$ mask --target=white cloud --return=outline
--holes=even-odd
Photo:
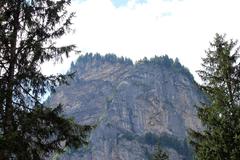
[[[63,44],[67,42],[76,44],[80,50],[84,52],[115,53],[120,56],[125,56],[137,60],[144,57],[151,57],[155,55],[160,55],[167,54],[173,58],[178,57],[183,64],[191,70],[196,78],[195,71],[200,68],[201,58],[205,55],[204,51],[209,47],[209,42],[212,41],[213,37],[216,32],[223,33],[227,33],[229,38],[240,39],[240,23],[238,23],[238,17],[240,14],[238,7],[240,4],[240,0],[173,0],[169,1],[159,0],[147,0],[147,3],[137,3],[136,0],[130,0],[126,6],[119,7],[115,7],[110,0],[87,0],[80,2],[74,1],[70,10],[75,11],[77,16],[74,20],[74,25],[75,33],[66,37],[58,42]],[[46,73],[53,73],[65,71],[71,60],[75,59],[76,55],[69,60],[66,60],[64,64],[54,67],[54,71],[50,71],[49,68],[43,71]]]

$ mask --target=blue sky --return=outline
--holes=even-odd
[[[122,7],[126,6],[129,0],[112,0],[113,5],[117,7]],[[139,4],[143,3],[147,3],[147,0],[137,0],[136,3]]]
[[[86,52],[98,52],[102,54],[110,53],[114,53],[120,56],[129,57],[135,61],[145,57],[152,57],[156,55],[160,56],[166,54],[173,58],[178,57],[182,64],[189,68],[197,80],[199,79],[195,71],[201,68],[201,57],[205,57],[205,50],[209,47],[209,43],[213,38],[216,33],[227,33],[227,38],[240,39],[240,24],[238,21],[240,13],[240,0],[127,0],[73,0],[72,5],[68,10],[76,13],[73,23],[74,33],[68,35],[58,41],[58,45],[67,44],[76,44],[78,48],[83,54]],[[61,72],[66,72],[72,60],[75,60],[77,56],[73,55],[61,65],[53,67],[47,67],[51,64],[46,64],[45,70],[42,70],[47,74]]]
[[[112,3],[117,7],[119,7],[127,5],[128,0],[112,0]]]

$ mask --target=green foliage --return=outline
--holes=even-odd
[[[87,53],[84,55],[79,56],[79,57],[76,62],[75,66],[78,66],[80,64],[85,64],[91,62],[103,63],[107,62],[112,64],[116,64],[116,63],[128,65],[133,65],[133,64],[132,60],[128,58],[120,57],[120,58],[118,57],[114,54],[107,54],[104,56],[102,56],[98,53],[94,54],[90,53]],[[72,69],[75,67],[71,66]]]
[[[161,149],[159,145],[158,145],[155,150],[154,154],[152,155],[151,160],[168,160],[169,159],[168,154]]]
[[[41,73],[40,66],[43,62],[51,60],[61,61],[63,55],[68,55],[76,46],[72,45],[58,47],[55,45],[56,39],[61,38],[66,32],[70,31],[71,20],[74,14],[66,12],[66,7],[71,4],[71,0],[1,0],[0,3],[0,92],[0,159],[35,160],[44,159],[55,152],[63,152],[65,147],[75,148],[87,144],[86,138],[91,128],[90,126],[81,126],[75,123],[72,119],[64,118],[61,112],[61,105],[49,108],[45,106],[41,102],[42,96],[50,91],[54,91],[56,87],[62,84],[68,84],[67,80],[73,77],[73,73],[46,76]]]
[[[72,63],[71,65],[71,69],[69,70],[73,71],[75,67],[79,67],[77,66],[81,64],[86,64],[90,62],[95,62],[96,66],[97,64],[99,65],[106,62],[113,64],[118,64],[116,63],[128,65],[133,65],[133,63],[131,59],[122,57],[118,57],[114,54],[107,54],[104,56],[102,56],[98,53],[94,54],[90,53],[86,53],[85,55],[80,55],[75,64]],[[194,79],[192,75],[187,68],[182,65],[180,63],[178,58],[175,59],[175,61],[166,55],[163,56],[159,56],[161,57],[156,56],[153,58],[147,59],[146,57],[143,59],[136,62],[136,65],[146,64],[149,65],[156,65],[159,67],[164,67],[172,69],[174,72],[182,74],[186,76],[191,80],[195,80]]]
[[[145,134],[144,138],[140,139],[140,141],[145,142],[143,143],[148,144],[154,146],[160,145],[161,146],[174,149],[175,150],[180,154],[182,155],[187,159],[192,159],[192,152],[191,148],[186,140],[182,141],[180,140],[176,137],[171,135],[166,134],[160,135],[162,136],[157,136],[157,135],[150,132]]]
[[[176,137],[171,135],[165,134],[160,135],[160,136],[155,134],[151,132],[149,132],[142,136],[137,135],[130,132],[125,132],[121,138],[124,138],[128,140],[133,141],[135,140],[139,142],[139,143],[146,144],[152,146],[160,146],[168,148],[171,148],[175,150],[184,157],[186,158],[184,159],[192,159],[192,150],[190,146],[188,145],[188,141],[186,140],[180,140]]]
[[[225,40],[225,35],[219,35],[217,33],[213,43],[210,43],[211,47],[210,49],[206,51],[206,58],[203,58],[203,69],[198,72],[204,83],[203,82],[202,88],[209,97],[211,104],[206,104],[198,109],[198,116],[202,122],[204,126],[204,131],[200,132],[192,130],[189,131],[191,142],[194,148],[196,155],[196,159],[201,160],[223,160],[228,159],[235,160],[239,159],[240,155],[240,109],[239,105],[240,83],[240,77],[239,70],[240,72],[239,57],[239,49],[237,46],[237,41],[229,40],[230,41]]]
[[[153,58],[147,59],[145,56],[144,59],[138,61],[137,64],[152,64],[161,66],[170,67],[174,64],[174,61],[166,55],[162,56],[159,56],[161,57],[156,56]]]
[[[182,65],[180,64],[182,63],[180,63],[178,58],[175,59],[175,61],[167,56],[168,55],[163,55],[165,56],[156,56],[153,58],[148,59],[145,57],[144,59],[137,61],[137,63],[135,64],[139,65],[143,64],[150,65],[155,65],[159,67],[163,67],[172,69],[177,73],[183,74],[183,75],[187,76],[190,80],[194,80],[193,76],[192,75],[187,68]]]
[[[186,157],[191,157],[191,149],[188,144],[187,140],[182,141],[180,140],[176,137],[169,135],[166,134],[161,136],[159,141],[160,141],[161,146],[163,146],[175,149],[178,153],[185,156]]]
[[[148,150],[146,150],[146,157],[147,157],[151,160],[166,160],[168,159],[168,155],[160,148],[160,146],[159,142],[161,138],[155,134],[154,134],[150,132],[147,133],[143,136],[139,136],[134,134],[130,132],[125,132],[121,138],[127,139],[127,140],[131,141],[135,140],[143,144],[147,144],[153,147],[155,147],[155,150],[153,154],[150,154]],[[170,145],[167,147],[173,148]]]

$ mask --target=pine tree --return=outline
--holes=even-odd
[[[237,41],[229,40],[230,41],[225,40],[225,35],[216,34],[216,36],[213,43],[210,43],[211,47],[210,49],[206,51],[206,58],[203,58],[203,69],[198,72],[203,81],[202,90],[208,95],[210,103],[206,104],[199,108],[198,112],[198,116],[202,122],[204,128],[202,132],[191,130],[190,131],[191,144],[193,145],[196,155],[196,159],[201,160],[235,160],[239,159],[240,155],[240,105],[239,101],[240,97],[240,79],[239,48],[237,45]]]
[[[169,156],[168,158],[167,152],[166,154],[161,148],[159,144],[155,150],[155,152],[152,157],[151,160],[168,160]]]
[[[41,97],[50,91],[54,91],[55,87],[67,83],[68,78],[72,77],[72,74],[65,75],[63,74],[46,76],[41,73],[40,67],[43,62],[51,60],[61,60],[63,55],[67,55],[74,50],[75,46],[71,45],[59,47],[55,45],[56,40],[62,37],[66,32],[70,31],[71,20],[74,14],[66,12],[66,7],[71,4],[71,0],[1,0],[0,3],[0,160],[14,159],[21,160],[38,160],[43,159],[56,152],[63,152],[65,147],[79,147],[87,143],[87,136],[92,127],[88,126],[81,126],[75,123],[72,119],[63,117],[61,105],[53,107],[47,106],[41,103]]]

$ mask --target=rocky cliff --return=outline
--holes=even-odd
[[[62,102],[65,106],[64,111],[66,115],[74,117],[76,121],[82,124],[87,124],[98,125],[91,134],[90,145],[82,149],[69,151],[60,159],[83,160],[148,160],[153,151],[154,147],[159,143],[170,155],[170,159],[175,160],[191,159],[191,153],[186,140],[188,127],[196,130],[201,129],[201,125],[196,116],[196,110],[195,105],[199,105],[201,101],[205,101],[203,96],[189,71],[180,64],[178,60],[174,61],[166,56],[159,57],[155,57],[151,59],[144,59],[133,64],[130,59],[123,58],[119,58],[114,55],[101,56],[98,54],[89,54],[80,57],[75,64],[72,64],[70,71],[76,73],[74,80],[70,81],[70,85],[58,87],[56,92],[48,99],[51,104]]]

